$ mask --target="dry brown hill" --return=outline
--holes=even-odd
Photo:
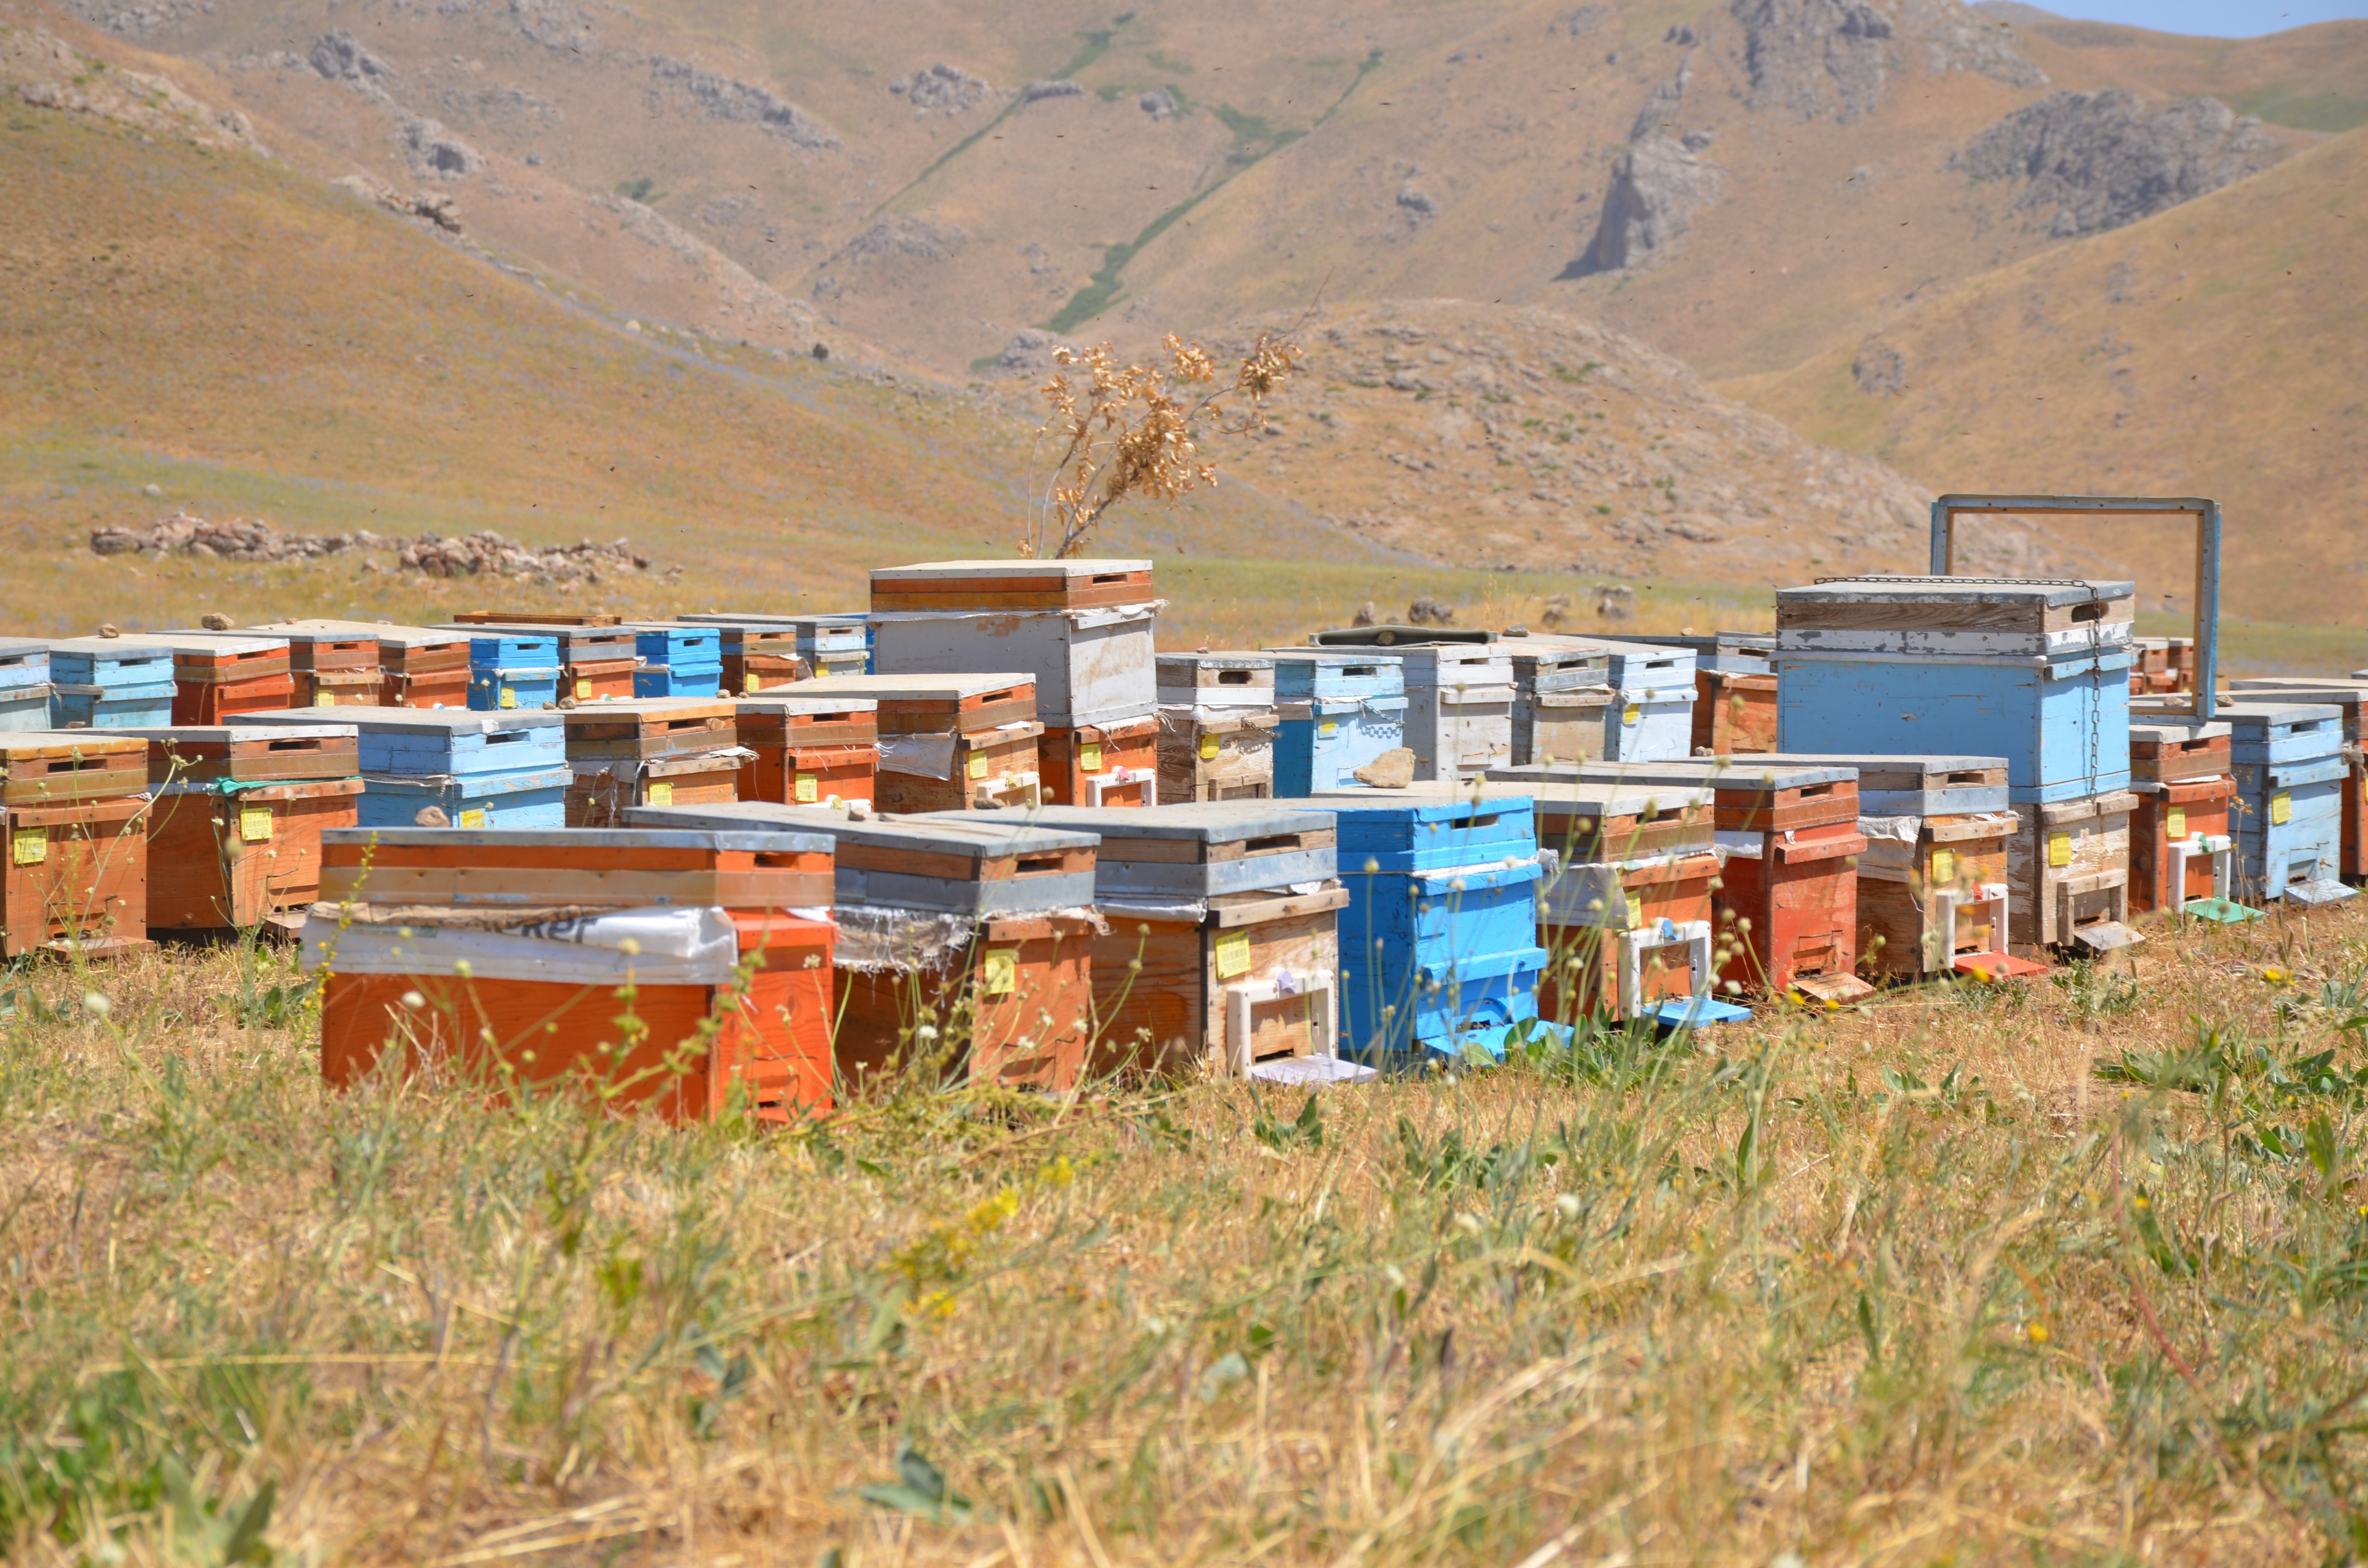
[[[2265,619],[2362,624],[2368,591],[2361,518],[2368,513],[2368,405],[2358,379],[2357,347],[2368,334],[2368,270],[2357,262],[2368,213],[2368,130],[2352,131],[2255,178],[2085,244],[2055,250],[1908,307],[1867,342],[1840,344],[1794,371],[1746,387],[1756,403],[1819,438],[1874,453],[1907,472],[1962,489],[2039,489],[2216,495],[2226,506],[2229,609]],[[2128,541],[2107,548],[2167,585],[2189,576],[2175,547],[2148,551]],[[1878,358],[1888,367],[1883,385],[1867,386],[1863,368]]]

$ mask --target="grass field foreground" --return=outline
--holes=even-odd
[[[722,1124],[684,1132],[587,1115],[570,1098],[505,1109],[420,1084],[324,1093],[307,996],[269,949],[167,953],[102,970],[17,969],[0,984],[0,1269],[11,1320],[0,1420],[0,1543],[30,1561],[488,1562],[1107,1564],[1120,1562],[2335,1562],[2362,1546],[2362,1399],[2368,1396],[2367,920],[2356,912],[2180,934],[2157,925],[2133,959],[2025,985],[1897,992],[1865,1011],[1771,1017],[1702,1046],[1609,1036],[1497,1071],[1303,1096],[1219,1083],[1055,1100],[911,1093],[794,1131]]]

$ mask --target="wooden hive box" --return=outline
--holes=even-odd
[[[1609,653],[1612,707],[1606,714],[1605,760],[1627,763],[1683,759],[1693,752],[1699,691],[1696,652],[1691,647],[1615,642],[1604,643]]]
[[[1279,724],[1272,713],[1230,713],[1191,707],[1162,707],[1157,716],[1158,798],[1171,803],[1201,802],[1265,799],[1274,795],[1274,739]]]
[[[1868,577],[1826,579],[1811,585],[1780,588],[1776,594],[1776,653],[1996,656],[2042,658],[2118,650],[2113,678],[2122,682],[2135,661],[2134,631],[2135,585],[2129,581],[2096,580],[2060,581],[1964,577]]]
[[[633,673],[632,695],[641,698],[713,698],[724,691],[742,689],[736,681],[727,687],[721,628],[683,623],[639,623],[625,629],[633,631],[638,666]]]
[[[715,664],[718,669],[718,689],[740,695],[752,695],[801,682],[818,673],[862,674],[860,624],[857,628],[857,647],[854,664],[830,672],[820,670],[802,653],[798,631],[793,624],[733,625],[684,621],[685,626],[705,626],[716,634]]]
[[[2345,744],[2356,750],[2368,743],[2368,680],[2325,677],[2264,677],[2232,681],[2230,695],[2236,702],[2250,704],[2263,699],[2334,707],[2340,712],[2340,726]]]
[[[1102,724],[1047,728],[1038,743],[1044,800],[1060,806],[1127,807],[1157,804],[1160,722],[1156,714]]]
[[[564,826],[565,793],[571,782],[559,712],[493,714],[451,709],[432,710],[381,707],[294,710],[284,714],[233,718],[233,725],[352,725],[357,732],[364,788],[356,820],[360,827],[416,825],[419,812],[433,806],[455,827],[533,829]]]
[[[2130,820],[2137,804],[2135,794],[2122,789],[2097,796],[2021,808],[2021,824],[2009,843],[2008,870],[2012,940],[2024,948],[2109,951],[2142,940],[2127,925],[2130,914]]]
[[[1541,1015],[1566,1024],[1590,1015],[1622,1018],[1650,1017],[1670,1025],[1726,1021],[1740,1011],[1715,1000],[1719,960],[1715,896],[1720,878],[1713,793],[1700,775],[1646,783],[1532,768],[1485,787],[1487,791],[1525,791],[1532,798],[1536,829],[1547,869],[1539,905],[1540,943],[1551,956],[1539,987]]]
[[[1201,652],[1157,654],[1156,664],[1157,702],[1162,706],[1186,706],[1221,711],[1269,712],[1277,702],[1275,661],[1271,654],[1246,652]]]
[[[712,1119],[737,1105],[763,1119],[797,1120],[834,1103],[830,1033],[833,1007],[830,841],[816,834],[577,830],[529,833],[400,830],[328,835],[327,904],[305,926],[305,967],[332,969],[324,996],[323,1067],[332,1085],[358,1083],[393,1048],[415,1074],[430,1066],[494,1090],[588,1072],[617,1085],[621,1107],[647,1106],[674,1121]],[[687,928],[697,940],[672,947]]]
[[[1718,840],[1727,853],[1713,904],[1724,951],[1720,978],[1748,990],[1777,994],[1795,987],[1831,1001],[1850,1000],[1868,988],[1856,979],[1858,858],[1869,846],[1858,825],[1860,812],[1856,769],[1746,756],[1711,777]]]
[[[112,731],[0,733],[0,813],[6,817],[5,865],[0,865],[0,958],[44,949],[108,956],[145,945],[146,873],[146,742]]]
[[[553,690],[541,700],[554,701],[563,695],[579,702],[630,698],[637,695],[635,676],[639,662],[636,631],[610,621],[600,625],[479,622],[457,623],[453,629],[468,631],[472,642],[472,706],[500,708],[499,691],[504,687],[520,688],[511,706],[541,706],[527,699],[527,689],[541,694],[541,677],[529,673],[556,665]],[[491,688],[493,700],[478,701],[479,688]]]
[[[1693,710],[1693,738],[1696,750],[1720,756],[1770,752],[1776,747],[1779,682],[1773,674],[1759,675],[1705,669],[1697,671],[1697,699]]]
[[[2236,788],[2232,776],[2215,776],[2160,781],[2135,779],[2130,789],[2138,801],[2132,818],[2131,904],[2134,911],[2182,910],[2191,902],[2210,899],[2233,900],[2238,891],[2236,843],[2231,832],[2231,809]]]
[[[116,728],[169,723],[176,688],[171,648],[147,641],[90,637],[50,642],[52,716],[58,726]]]
[[[1773,675],[1774,634],[1728,631],[1705,634],[1637,634],[1620,639],[1627,644],[1684,649],[1694,653],[1696,675],[1703,671],[1751,676]]]
[[[568,826],[611,827],[621,824],[623,811],[635,805],[703,805],[736,801],[741,767],[754,758],[737,745],[737,709],[732,701],[706,699],[633,699],[597,701],[563,711],[568,764],[575,777],[566,796]]]
[[[2144,712],[2134,712],[2130,730],[2132,781],[2166,782],[2228,775],[2233,765],[2231,730],[2226,722],[2146,722]]]
[[[1403,790],[1348,790],[1308,798],[1304,809],[1334,816],[1339,877],[1350,898],[1338,915],[1342,1034],[1338,1054],[1381,1066],[1437,1059],[1448,1062],[1502,1060],[1508,1033],[1538,1017],[1537,983],[1547,956],[1537,941],[1536,897],[1542,875],[1529,797],[1481,786],[1427,783]]]
[[[1789,756],[1882,753],[1930,756],[1942,739],[1971,753],[2006,757],[2010,801],[2018,804],[2075,800],[2119,790],[2128,782],[2130,700],[2125,677],[2128,650],[2121,648],[2055,657],[2007,655],[1907,655],[1780,652],[1779,752]]]
[[[1415,776],[1417,780],[1451,782],[1507,766],[1511,762],[1513,688],[1511,661],[1502,651],[1487,645],[1447,644],[1399,649],[1406,687],[1406,745],[1415,753]]]
[[[881,745],[875,804],[883,811],[906,813],[1041,802],[1041,772],[1037,744],[1043,727],[1035,721],[1033,683],[1019,673],[976,674],[837,676],[803,683],[800,695],[821,699],[854,698],[876,700]]]
[[[132,731],[147,738],[153,806],[147,816],[149,870],[146,924],[150,931],[216,930],[249,926],[311,904],[318,897],[323,832],[355,826],[363,783],[359,775],[359,733],[323,726],[256,726]]]
[[[811,677],[870,674],[870,633],[867,618],[860,613],[820,616],[782,616],[708,613],[680,617],[686,621],[717,626],[723,633],[726,665],[735,654],[735,637],[742,656],[779,657],[782,652],[774,640],[784,633],[792,640],[789,651],[803,661]],[[733,682],[734,689],[741,689],[742,682]]]
[[[996,814],[1100,835],[1096,868],[1097,902],[1110,928],[1091,942],[1099,1044],[1098,1067],[1107,1070],[1201,1071],[1239,1076],[1277,1059],[1335,1055],[1338,1030],[1337,913],[1349,899],[1337,880],[1336,834],[1326,813],[1265,803],[1188,803],[1122,812],[1080,808]]]
[[[1508,761],[1515,766],[1600,758],[1607,748],[1606,717],[1614,695],[1610,687],[1610,650],[1595,641],[1563,638],[1516,638],[1506,642],[1514,686]]]
[[[329,639],[368,637],[375,642],[381,678],[377,705],[423,708],[466,706],[469,688],[470,642],[466,634],[453,631],[326,619],[314,619],[272,623],[253,629],[259,632],[290,636],[292,654],[300,633]]]
[[[843,999],[835,1048],[840,1080],[859,1093],[867,1083],[908,1071],[943,1073],[970,1081],[1060,1092],[1075,1086],[1087,1064],[1093,1039],[1091,979],[1095,835],[996,820],[979,812],[886,820],[767,803],[744,802],[729,808],[639,808],[630,815],[637,825],[684,824],[825,832],[836,840],[839,983]]]
[[[1277,726],[1274,754],[1274,792],[1280,798],[1304,798],[1316,791],[1359,788],[1354,773],[1405,744],[1406,700],[1402,664],[1395,655],[1348,649],[1279,648],[1267,650],[1276,660]]]
[[[0,733],[51,729],[51,685],[48,644],[27,639],[0,638]]]
[[[2231,819],[2238,850],[2237,895],[2248,900],[2283,898],[2306,905],[2343,901],[2351,895],[2340,881],[2343,859],[2342,821],[2352,766],[2344,734],[2344,709],[2335,704],[2295,700],[2293,692],[2255,690],[2219,703],[2212,726],[2226,724],[2230,732],[2230,774],[2237,787]],[[2149,721],[2173,730],[2205,730],[2191,718],[2182,725],[2173,715],[2147,713]]]
[[[1034,680],[1038,719],[1065,728],[1121,722],[1149,714],[1159,700],[1155,685],[1153,629],[1158,606],[1149,603],[1029,610],[902,610],[876,605],[866,624],[872,636],[871,668],[884,675],[976,669],[1022,670]]]
[[[935,562],[873,570],[871,579],[871,612],[1073,610],[1156,605],[1152,584],[1153,563],[1150,560],[996,559]]]
[[[2038,972],[2044,966],[2010,956],[2011,900],[2008,869],[2009,845],[2021,826],[2021,817],[2002,802],[1998,810],[1952,814],[1890,812],[1861,819],[1868,847],[1858,858],[1858,938],[1861,970],[1878,978],[1915,979],[1954,972],[1998,978]]]
[[[732,698],[741,746],[752,755],[743,765],[738,791],[740,800],[788,804],[870,806],[875,799],[879,748],[876,699],[775,695]]]
[[[620,618],[613,613],[597,612],[542,612],[499,610],[477,610],[457,613],[453,624],[464,627],[504,624],[559,628],[599,628],[619,626]]]
[[[284,636],[241,631],[216,632],[177,630],[154,634],[155,640],[173,649],[175,690],[171,720],[176,724],[211,725],[233,714],[283,710],[290,706],[295,689],[289,642]]]

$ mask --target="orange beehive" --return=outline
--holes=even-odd
[[[1589,1013],[1625,1018],[1648,1013],[1663,1003],[1706,994],[1713,983],[1714,884],[1719,881],[1711,792],[1701,785],[1651,786],[1532,778],[1484,785],[1487,792],[1527,793],[1534,800],[1538,846],[1552,858],[1541,897],[1539,943],[1550,955],[1538,989],[1539,1016],[1568,1023]]]
[[[1157,715],[1097,725],[1047,728],[1038,744],[1045,802],[1066,806],[1144,806],[1157,803],[1160,722]]]
[[[246,926],[312,903],[318,896],[323,831],[355,825],[361,784],[357,735],[354,732],[310,726],[154,729],[123,732],[146,738],[153,807],[148,814],[149,869],[146,922],[150,930],[199,930]]]
[[[832,1104],[833,929],[829,840],[813,835],[627,830],[498,831],[396,829],[328,835],[324,893],[341,906],[307,923],[303,960],[332,971],[324,994],[323,1070],[329,1083],[348,1085],[374,1071],[389,1050],[400,1051],[406,1073],[446,1072],[493,1090],[582,1075],[606,1081],[616,1104],[646,1107],[677,1122],[712,1118],[739,1101],[759,1117],[791,1120]],[[701,936],[695,951],[619,943],[614,930],[654,915]]]
[[[0,855],[0,956],[11,958],[44,949],[106,955],[145,946],[147,846],[144,826],[147,743],[137,735],[117,730],[0,733],[0,815],[5,815],[6,848]]]
[[[781,695],[734,698],[741,749],[753,755],[741,764],[739,799],[789,804],[871,804],[875,797],[879,744],[876,701],[866,699],[811,699]]]
[[[171,716],[176,725],[214,725],[226,715],[285,710],[291,706],[294,690],[290,643],[284,636],[254,633],[174,631],[157,634],[154,640],[174,650],[176,689]]]
[[[799,696],[818,699],[857,699],[876,701],[881,749],[873,803],[883,812],[911,813],[1036,803],[1041,800],[1038,742],[1044,727],[1035,721],[1035,686],[1030,676],[1003,672],[980,674],[835,676],[801,683]]]
[[[1715,903],[1723,953],[1721,978],[1748,991],[1773,994],[1804,983],[1830,1000],[1868,989],[1852,975],[1857,955],[1857,858],[1868,846],[1858,830],[1859,797],[1854,768],[1743,759],[1712,775],[1715,825],[1728,851]]]
[[[2192,901],[2226,895],[2215,882],[2215,857],[2232,854],[2230,813],[2236,788],[2233,776],[2222,775],[2163,782],[2134,781],[2130,790],[2138,800],[2131,819],[2130,858],[2130,902],[2133,911],[2170,908]]]
[[[597,701],[564,710],[567,759],[575,778],[567,792],[566,820],[569,826],[618,826],[625,810],[639,804],[712,804],[736,800],[744,756],[736,744],[736,714],[733,703],[716,699],[657,698]]]

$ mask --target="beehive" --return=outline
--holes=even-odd
[[[586,625],[539,621],[515,622],[472,621],[455,625],[470,634],[472,646],[471,706],[485,710],[541,706],[567,696],[579,703],[636,696],[637,635],[632,629],[614,624]],[[552,671],[548,690],[543,672]]]
[[[1096,835],[1005,821],[975,812],[883,820],[766,803],[743,802],[727,808],[641,808],[629,814],[635,824],[823,832],[835,839],[838,983],[843,995],[836,1058],[842,1081],[860,1093],[869,1082],[908,1071],[1057,1092],[1074,1086],[1086,1066],[1093,1038],[1090,948]]]
[[[675,1121],[707,1119],[737,1106],[763,1119],[797,1119],[833,1104],[830,840],[815,834],[671,831],[484,832],[402,829],[326,835],[325,903],[307,924],[301,949],[306,968],[333,971],[324,993],[322,1070],[333,1085],[366,1078],[389,1049],[403,1051],[409,1072],[433,1068],[500,1093],[519,1081],[546,1084],[579,1074],[605,1085],[618,1107],[646,1107]]]
[[[1359,788],[1354,773],[1405,744],[1406,698],[1402,665],[1395,655],[1360,650],[1297,648],[1267,649],[1275,659],[1276,727],[1273,792],[1281,798],[1303,798],[1315,791]]]
[[[284,710],[291,705],[294,690],[290,643],[284,636],[244,631],[219,632],[176,630],[154,634],[154,640],[173,649],[175,690],[171,718],[175,724],[212,725],[233,714]]]
[[[1697,778],[1646,785],[1531,768],[1484,787],[1484,795],[1524,793],[1532,799],[1535,827],[1547,869],[1539,903],[1540,943],[1551,956],[1539,985],[1542,1015],[1566,1024],[1589,1015],[1649,1019],[1668,1026],[1713,1023],[1748,1015],[1716,999],[1719,957],[1714,895],[1720,873],[1713,792]]]
[[[0,638],[0,733],[51,729],[51,684],[48,644],[26,639]]]
[[[1514,767],[1602,758],[1608,744],[1606,717],[1614,695],[1610,686],[1610,652],[1599,643],[1569,639],[1524,639],[1507,642],[1515,692],[1512,704],[1509,761]]]
[[[357,817],[359,827],[412,826],[428,807],[440,811],[450,826],[478,829],[535,829],[564,826],[564,800],[571,782],[559,712],[495,714],[467,710],[377,707],[294,710],[279,715],[233,717],[232,724],[354,726],[365,785]]]
[[[1336,1054],[1338,1030],[1337,913],[1349,899],[1337,880],[1336,834],[1328,815],[1276,803],[1180,803],[1138,811],[1050,808],[1005,817],[1099,835],[1095,895],[1109,929],[1091,942],[1099,1039],[1099,1067],[1107,1070],[1202,1071],[1239,1076],[1279,1060]]]
[[[2190,904],[2207,900],[2232,902],[2239,890],[2236,841],[2231,831],[2231,808],[2236,789],[2233,776],[2214,776],[2166,781],[2134,780],[2130,790],[2138,801],[2132,818],[2131,903],[2134,911],[2158,910],[2185,911]]]
[[[1342,1034],[1338,1054],[1377,1066],[1502,1060],[1509,1035],[1538,1017],[1537,983],[1547,955],[1537,944],[1536,895],[1542,874],[1530,802],[1526,796],[1478,799],[1471,787],[1430,784],[1406,790],[1345,790],[1310,797],[1304,806],[1334,816],[1339,877],[1350,898],[1338,916]]]
[[[290,707],[377,706],[384,685],[378,637],[357,630],[273,630],[271,634],[288,639],[294,687]]]
[[[1510,658],[1493,647],[1473,643],[1399,647],[1406,699],[1405,744],[1414,752],[1416,779],[1449,782],[1507,766],[1511,762],[1513,684]]]
[[[787,651],[804,662],[808,678],[830,676],[857,676],[871,673],[868,618],[860,613],[814,616],[746,614],[728,615],[706,614],[682,616],[685,621],[716,626],[723,631],[728,679],[734,657],[780,657],[784,651],[778,640],[785,636],[790,640]],[[745,680],[728,680],[734,690],[745,690]],[[773,682],[766,677],[763,687],[769,689]]]
[[[368,637],[375,642],[381,680],[375,704],[425,709],[466,707],[470,683],[470,641],[463,631],[329,619],[314,619],[272,623],[252,629],[257,632],[289,636],[292,653],[299,646],[299,634],[332,639]]]
[[[13,958],[45,949],[100,957],[146,946],[146,742],[114,731],[0,733],[0,815],[5,815],[6,854],[0,856],[0,957]]]
[[[1157,803],[1160,720],[1155,715],[1101,724],[1064,727],[1047,726],[1038,744],[1044,800],[1055,805],[1100,807],[1145,806]]]
[[[873,614],[884,612],[1085,610],[1156,605],[1151,560],[1051,559],[1003,559],[933,562],[874,570],[870,577]]]
[[[147,816],[149,868],[146,923],[150,931],[213,930],[248,926],[310,905],[318,896],[323,832],[355,825],[361,791],[358,732],[324,726],[183,727],[134,731],[147,741],[149,782],[154,803]]]
[[[722,631],[717,628],[683,623],[634,623],[623,629],[633,632],[633,651],[640,664],[633,673],[632,695],[642,698],[712,698],[726,688]],[[735,692],[744,688],[735,681],[727,688]]]
[[[881,746],[875,805],[887,812],[915,813],[1040,802],[1041,777],[1037,746],[1043,726],[1036,721],[1032,683],[1022,674],[1001,672],[953,675],[837,676],[803,683],[799,695],[825,699],[857,699],[876,701]]]
[[[1869,812],[1859,824],[1868,846],[1859,858],[1858,938],[1861,973],[1906,979],[1954,972],[2000,978],[2036,972],[2044,966],[2011,954],[2011,897],[2008,869],[2009,846],[2021,826],[2021,816],[2002,804],[1998,809],[1952,813]]]
[[[1629,763],[1685,758],[1692,754],[1699,697],[1696,653],[1691,648],[1634,642],[1604,642],[1610,657],[1610,679],[1613,706],[1606,712],[1605,760]]]
[[[754,756],[737,745],[735,706],[712,697],[706,699],[632,699],[588,703],[563,712],[568,764],[573,774],[566,807],[568,826],[618,826],[627,807],[643,804],[709,804],[736,801],[741,767]]]
[[[871,806],[875,797],[879,751],[877,701],[868,699],[760,695],[729,699],[735,711],[739,744],[751,755],[742,767],[739,799],[786,804]]]
[[[861,623],[858,622],[847,630],[852,642],[832,647],[826,655],[818,646],[811,656],[806,650],[814,643],[802,630],[809,623],[685,623],[709,625],[717,633],[721,689],[735,695],[752,695],[794,684],[819,674],[865,674]]]
[[[2130,820],[2137,797],[2123,789],[2100,795],[2020,807],[2021,824],[2009,842],[2008,870],[2013,941],[2025,946],[2104,952],[2142,940],[2129,926]]]
[[[2343,859],[2342,823],[2352,771],[2341,706],[2297,699],[2288,692],[2254,690],[2218,703],[2214,722],[2229,730],[2229,767],[2237,788],[2231,820],[2238,851],[2237,881],[2240,898],[2249,901],[2283,898],[2305,905],[2340,902],[2353,895],[2340,881]],[[2144,710],[2142,719],[2173,730],[2196,728],[2196,721]]]
[[[175,690],[173,651],[161,643],[134,639],[91,638],[61,640],[49,644],[51,676],[53,685],[51,714],[56,726],[101,729],[161,725],[171,722]]]
[[[1720,631],[1710,635],[1647,635],[1627,639],[1636,643],[1685,648],[1694,653],[1696,699],[1691,711],[1692,748],[1696,755],[1721,756],[1772,752],[1776,745],[1778,683],[1772,661],[1775,641],[1772,635]]]

